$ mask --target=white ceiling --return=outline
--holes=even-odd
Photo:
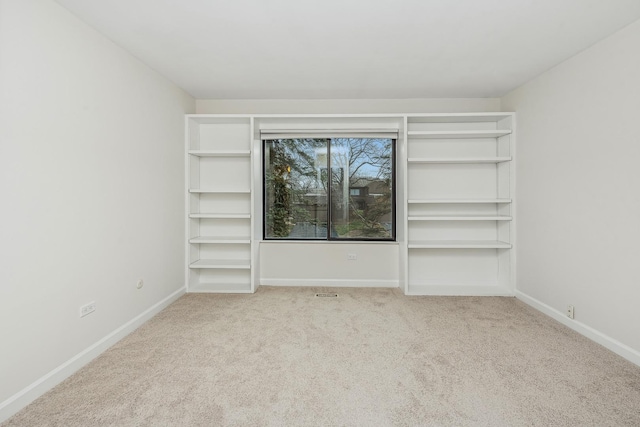
[[[593,44],[640,17],[640,0],[160,0],[56,0],[63,6],[198,99],[216,98],[241,99],[498,97]]]

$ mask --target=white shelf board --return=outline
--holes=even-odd
[[[202,189],[189,189],[189,193],[204,194],[250,194],[251,190],[222,190]]]
[[[484,199],[480,198],[478,199],[409,199],[407,204],[475,204],[490,203],[507,204],[512,202],[512,199],[507,198],[499,199]]]
[[[191,150],[187,152],[191,155],[202,157],[250,157],[250,150],[230,151],[203,150]]]
[[[409,138],[434,139],[449,139],[482,138],[495,138],[511,134],[511,130],[481,130],[471,131],[459,130],[457,131],[408,131]]]
[[[475,215],[457,215],[453,216],[435,215],[422,215],[418,216],[409,216],[408,219],[410,221],[508,221],[512,220],[512,216],[497,216]]]
[[[511,161],[513,159],[510,157],[475,157],[473,158],[408,158],[408,163],[412,163],[453,164],[463,164],[470,163],[470,164],[477,163],[475,164],[484,163],[498,163]]]
[[[189,242],[195,244],[250,244],[251,242],[250,237],[246,236],[199,236],[190,239]]]
[[[470,123],[474,122],[483,123],[497,122],[503,119],[514,116],[512,113],[416,113],[412,114],[406,114],[409,123]]]
[[[209,283],[205,282],[203,283],[199,283],[194,285],[190,285],[187,292],[190,293],[252,293],[250,283],[243,284]]]
[[[449,240],[445,241],[428,240],[424,241],[408,241],[408,249],[509,249],[513,246],[509,243],[500,241],[468,240],[466,241],[460,240]]]
[[[189,215],[190,218],[198,219],[250,219],[251,215],[247,213],[194,213]]]
[[[194,262],[189,265],[190,268],[207,269],[249,269],[251,268],[249,260],[232,260],[210,259],[200,260]]]

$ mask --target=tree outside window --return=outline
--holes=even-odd
[[[382,138],[299,138],[264,140],[265,230],[265,239],[364,240],[395,240],[394,210],[394,154],[395,140]]]

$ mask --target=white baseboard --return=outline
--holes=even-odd
[[[0,403],[0,423],[4,421],[67,378],[123,338],[132,332],[180,297],[185,293],[186,287],[179,289],[106,336],[37,380],[17,393]]]
[[[617,354],[635,364],[640,366],[640,352],[593,328],[581,322],[569,318],[562,312],[530,296],[519,291],[516,291],[516,297],[520,300],[565,325]]]
[[[399,286],[399,280],[378,280],[356,279],[281,279],[260,279],[260,284],[266,286],[289,286],[312,287],[372,287],[395,288]]]

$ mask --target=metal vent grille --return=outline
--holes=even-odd
[[[316,292],[315,297],[328,298],[337,298],[339,294],[335,293],[317,293]]]

